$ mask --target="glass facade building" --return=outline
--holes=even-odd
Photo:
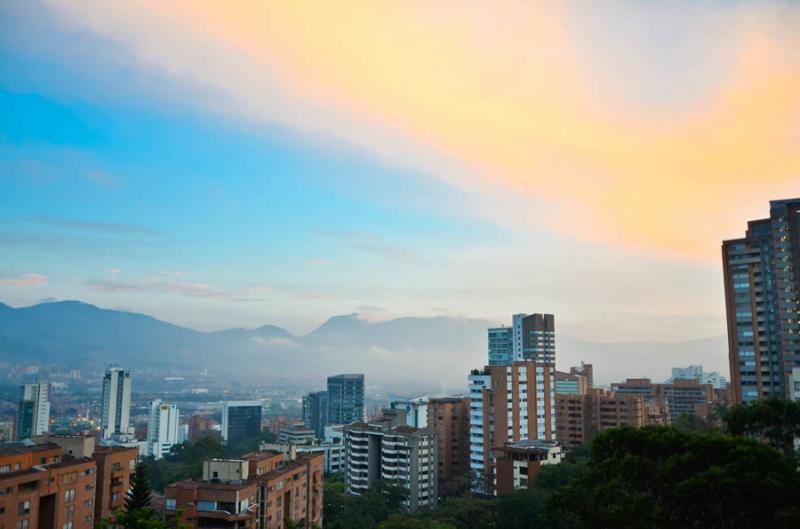
[[[349,424],[353,422],[364,420],[364,374],[342,374],[328,377],[327,382],[328,410],[328,424]]]
[[[731,381],[734,403],[749,402],[773,395],[791,397],[794,383],[793,368],[800,366],[800,307],[797,288],[800,283],[800,199],[774,201],[770,202],[770,218],[750,221],[744,238],[724,241],[722,251],[725,287]]]

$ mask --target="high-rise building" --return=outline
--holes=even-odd
[[[488,357],[489,365],[506,365],[514,361],[514,327],[500,327],[498,328],[489,328],[487,332],[488,336]]]
[[[554,316],[550,314],[535,314],[526,316],[522,320],[522,359],[532,361],[544,366],[555,366],[555,339]]]
[[[327,391],[316,391],[303,396],[303,420],[305,425],[313,431],[316,438],[324,438],[324,429],[328,422],[327,418],[328,412],[328,396]]]
[[[496,495],[496,451],[510,443],[522,440],[539,440],[552,441],[556,440],[555,379],[555,370],[553,365],[543,365],[527,359],[504,366],[487,366],[482,370],[474,370],[469,377],[470,399],[470,467],[475,476],[473,491],[486,495]]]
[[[389,402],[389,408],[395,410],[404,410],[406,414],[406,425],[418,428],[427,428],[428,412],[427,410],[429,398],[424,396],[409,399],[405,398],[392,398]]]
[[[528,360],[535,361],[543,365],[555,365],[555,351],[554,318],[552,314],[514,314],[512,318],[512,327],[489,328],[487,332],[489,365],[507,365],[514,361]]]
[[[226,401],[223,406],[222,417],[222,435],[223,441],[230,445],[234,445],[243,440],[261,435],[262,403],[256,400],[251,401]]]
[[[427,427],[436,434],[439,489],[445,483],[455,477],[466,474],[470,471],[469,461],[470,453],[470,397],[444,397],[430,399],[427,408],[428,416]]]
[[[724,241],[722,247],[728,333],[731,388],[734,403],[750,402],[773,395],[790,398],[794,381],[793,369],[800,366],[800,259],[800,198],[770,201],[770,218],[750,221],[744,238]]]
[[[344,428],[344,438],[346,455],[345,476],[346,489],[348,493],[356,495],[364,494],[378,479],[402,486],[407,493],[403,503],[403,508],[409,511],[436,506],[438,497],[437,476],[437,455],[435,434],[430,430],[411,427],[404,424],[403,411],[395,410],[400,412],[390,414],[369,424],[361,422],[351,423]]]
[[[364,374],[341,374],[328,377],[327,382],[328,406],[328,424],[346,424],[364,420]]]
[[[177,406],[164,403],[159,399],[152,401],[148,425],[147,439],[148,453],[156,459],[159,459],[168,454],[173,446],[179,443],[179,426],[180,418]]]
[[[20,387],[20,395],[16,426],[16,440],[28,439],[32,437],[46,434],[49,430],[50,404],[50,384],[43,380],[33,384],[25,384]]]
[[[116,436],[124,436],[132,433],[130,422],[130,417],[132,382],[131,373],[120,368],[111,366],[106,372],[103,381],[101,421],[103,437],[107,439]]]

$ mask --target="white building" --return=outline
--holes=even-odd
[[[436,434],[430,430],[414,428],[404,424],[396,425],[379,420],[373,423],[355,423],[345,426],[344,435],[346,458],[344,473],[347,493],[357,495],[363,494],[378,480],[389,481],[406,489],[407,495],[403,505],[405,510],[409,511],[436,506],[438,496]]]
[[[410,399],[396,398],[389,399],[389,409],[404,410],[406,413],[406,425],[417,428],[427,428],[427,420],[428,396],[422,396]]]
[[[672,368],[672,376],[668,379],[667,383],[671,383],[677,379],[697,380],[700,384],[711,384],[714,389],[724,389],[728,383],[725,377],[718,372],[705,372],[702,365],[691,365],[684,368]]]
[[[148,428],[147,442],[148,448],[148,454],[158,459],[169,454],[172,446],[179,443],[179,409],[174,405],[163,403],[160,399],[152,400]]]
[[[36,383],[30,384],[25,384],[20,387],[20,398],[17,419],[17,440],[28,439],[32,437],[46,434],[49,430],[50,404],[50,396],[51,386],[47,381],[41,380]]]
[[[115,436],[126,436],[132,434],[133,430],[130,424],[130,417],[132,380],[130,372],[124,370],[118,367],[110,367],[106,372],[103,381],[101,422],[104,439],[108,439]]]

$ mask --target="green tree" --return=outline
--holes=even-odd
[[[734,406],[724,412],[723,419],[728,430],[731,434],[741,436],[751,436],[765,439],[768,443],[788,456],[795,457],[795,440],[800,437],[800,404],[780,397],[770,397],[753,403]]]
[[[129,512],[150,508],[152,501],[152,492],[150,482],[147,475],[146,466],[140,462],[136,466],[135,471],[131,477],[130,488],[125,499],[125,509]]]
[[[393,514],[386,520],[380,523],[378,529],[455,529],[455,526],[429,518],[402,514]]]
[[[774,529],[800,526],[800,511],[796,503],[800,488],[797,469],[792,461],[770,447],[747,438],[736,438],[715,433],[688,435],[671,428],[653,427],[638,429],[625,428],[607,431],[592,442],[591,462],[586,472],[554,494],[550,503],[554,520],[559,520],[559,527],[616,527],[657,529],[700,528]]]

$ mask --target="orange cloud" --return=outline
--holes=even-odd
[[[219,88],[229,95],[240,114],[253,119],[282,120],[306,130],[331,134],[372,148],[395,162],[420,164],[430,172],[493,202],[479,207],[481,213],[512,224],[531,219],[532,204],[547,204],[550,226],[579,237],[695,257],[717,256],[719,240],[742,233],[746,219],[766,212],[766,200],[800,192],[800,33],[788,29],[800,19],[797,8],[745,5],[726,15],[733,23],[732,66],[716,84],[714,90],[679,110],[626,109],[595,89],[598,74],[568,31],[571,14],[560,3],[378,2],[181,2],[132,4],[124,8],[95,6],[88,23],[96,30],[126,41],[140,58],[178,77]],[[721,32],[715,11],[702,8],[695,23]],[[502,196],[513,196],[516,212]]]
[[[39,274],[34,273],[30,274],[24,274],[16,278],[10,278],[0,279],[0,286],[30,287],[38,287],[46,285],[48,281],[47,276]]]

